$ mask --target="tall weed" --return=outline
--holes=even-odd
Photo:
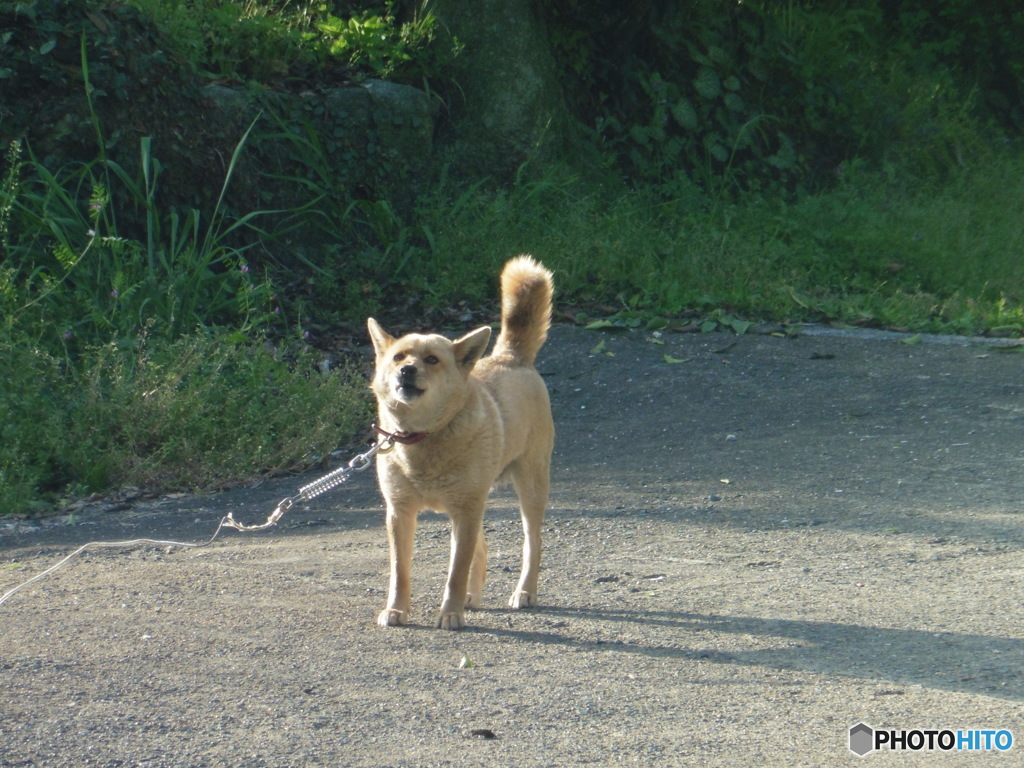
[[[258,339],[240,344],[219,335],[185,337],[173,342],[145,337],[132,344],[111,343],[83,351],[74,366],[25,342],[0,339],[0,362],[5,368],[5,385],[0,391],[0,508],[12,512],[47,506],[60,496],[130,485],[152,489],[207,489],[245,480],[260,474],[310,466],[350,439],[369,419],[369,405],[362,374],[349,368],[326,372],[312,352],[271,346]]]
[[[254,221],[263,212],[254,212],[227,222],[219,202],[209,222],[204,225],[198,211],[162,211],[157,203],[161,165],[153,155],[148,137],[140,140],[141,177],[135,178],[113,161],[101,159],[54,173],[30,154],[25,162],[12,150],[0,210],[8,211],[0,223],[5,260],[5,283],[10,288],[5,311],[9,322],[47,334],[49,345],[59,338],[93,345],[111,337],[128,338],[152,321],[156,333],[171,339],[207,325],[256,326],[272,312],[273,288],[251,271],[244,254],[250,247],[237,237],[243,229],[258,237]],[[114,199],[130,201],[141,213],[142,231],[133,236],[120,232]],[[246,137],[238,145],[224,181],[226,189]]]

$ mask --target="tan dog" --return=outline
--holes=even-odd
[[[452,525],[450,570],[436,626],[456,630],[465,625],[464,608],[480,608],[486,572],[487,547],[483,535],[482,521],[490,489],[500,480],[511,479],[519,499],[525,536],[521,577],[508,603],[513,610],[536,605],[541,546],[541,528],[549,490],[549,471],[554,432],[547,390],[533,363],[551,324],[552,274],[529,256],[521,256],[508,262],[501,275],[502,327],[491,356],[483,357],[492,329],[482,326],[453,342],[439,335],[410,334],[395,340],[371,318],[367,323],[376,353],[376,371],[372,386],[378,402],[379,432],[395,438],[394,450],[376,457],[379,483],[386,501],[391,573],[388,601],[377,622],[382,626],[404,625],[409,622],[411,604],[410,575],[417,513],[427,509],[448,513]]]

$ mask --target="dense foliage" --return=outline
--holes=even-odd
[[[573,88],[565,88],[581,120],[590,125],[634,185],[658,185],[667,196],[677,196],[696,184],[702,190],[756,189],[778,180],[788,188],[821,189],[832,183],[842,162],[857,158],[873,162],[897,161],[917,171],[942,174],[973,160],[986,140],[1019,135],[1024,123],[1024,15],[1013,1],[991,3],[866,0],[839,2],[751,2],[631,0],[558,0],[537,5],[550,17],[554,40]]]
[[[330,330],[383,311],[440,327],[493,300],[496,270],[509,255],[531,251],[556,270],[561,309],[582,319],[601,313],[616,325],[666,327],[670,317],[699,318],[699,328],[745,332],[751,320],[821,320],[945,332],[1024,333],[1024,154],[1024,15],[1013,2],[681,0],[558,0],[531,3],[547,30],[569,112],[575,121],[562,164],[526,158],[513,179],[450,177],[443,148],[427,159],[385,156],[376,133],[354,138],[326,117],[321,97],[331,85],[381,78],[422,87],[434,102],[438,137],[459,114],[458,57],[487,56],[449,34],[440,0],[27,0],[0,4],[0,357],[0,509],[11,511],[125,483],[154,487],[210,487],[263,471],[309,465],[353,433],[369,413],[360,373],[323,353]],[[256,107],[234,119],[207,120],[203,92],[210,85],[229,85]],[[412,162],[427,170],[427,188],[407,184]],[[370,181],[354,186],[342,170],[363,165]],[[299,246],[293,233],[319,234]]]

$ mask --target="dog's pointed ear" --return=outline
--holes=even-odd
[[[483,356],[489,342],[491,334],[491,327],[483,326],[469,333],[458,339],[453,343],[455,358],[459,366],[467,372],[471,370],[479,358]]]
[[[371,317],[367,321],[367,325],[372,342],[375,350],[375,354],[379,357],[394,343],[395,339],[390,335]]]

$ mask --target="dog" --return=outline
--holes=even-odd
[[[551,273],[530,256],[520,256],[507,262],[501,274],[501,328],[491,355],[484,357],[491,335],[491,327],[480,327],[453,341],[439,335],[408,334],[397,339],[386,333],[372,317],[367,322],[375,353],[375,372],[371,387],[378,403],[378,430],[383,446],[376,458],[379,484],[386,503],[386,521],[390,558],[390,582],[387,602],[376,622],[383,627],[405,625],[410,621],[411,599],[410,575],[417,516],[423,509],[447,513],[451,521],[450,569],[435,627],[454,631],[465,626],[465,609],[481,607],[486,573],[487,550],[482,522],[491,487],[510,479],[518,496],[524,533],[521,577],[507,604],[512,610],[536,606],[541,551],[541,528],[548,499],[554,430],[547,387],[533,364],[551,324],[553,281]]]

